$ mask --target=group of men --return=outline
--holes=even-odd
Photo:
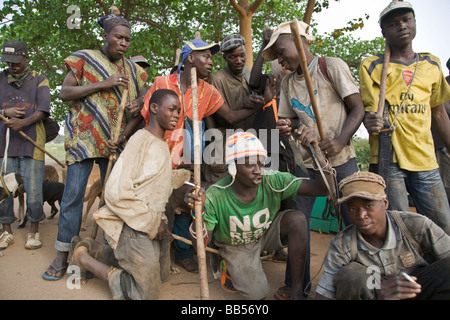
[[[360,89],[356,84],[346,63],[338,58],[315,56],[308,50],[313,38],[306,23],[296,21],[306,58],[308,76],[304,73],[289,22],[263,32],[263,44],[250,74],[246,67],[245,39],[239,35],[226,36],[220,44],[208,44],[199,38],[188,42],[182,49],[178,69],[169,75],[155,77],[148,91],[144,86],[148,76],[142,67],[124,58],[131,39],[130,24],[121,16],[109,15],[98,20],[103,30],[104,47],[99,50],[79,50],[65,59],[68,72],[60,90],[60,98],[69,105],[65,126],[67,175],[55,244],[57,256],[42,276],[45,280],[60,280],[71,262],[79,266],[83,277],[96,276],[108,282],[114,299],[158,299],[160,285],[170,274],[170,230],[165,210],[171,193],[182,185],[174,182],[181,168],[189,168],[186,131],[192,124],[192,102],[191,71],[195,68],[197,76],[198,117],[205,129],[219,129],[215,159],[204,163],[202,171],[209,188],[186,192],[185,201],[192,209],[194,201],[203,201],[204,230],[195,230],[191,213],[176,215],[173,231],[195,240],[199,231],[218,249],[222,260],[221,285],[226,291],[238,292],[250,299],[264,299],[270,289],[260,259],[263,251],[287,252],[285,283],[275,294],[276,299],[305,299],[309,289],[309,219],[316,196],[327,196],[339,183],[338,209],[346,228],[332,240],[324,261],[324,271],[316,290],[316,298],[341,299],[448,299],[450,291],[450,209],[438,168],[430,127],[431,123],[448,151],[450,146],[449,119],[443,104],[450,99],[450,88],[444,77],[439,60],[431,54],[415,53],[411,46],[416,32],[414,11],[410,3],[393,1],[380,15],[380,27],[391,52],[386,82],[385,115],[377,114],[384,55],[365,58],[360,67]],[[37,225],[43,218],[41,190],[35,185],[42,181],[43,154],[19,136],[17,131],[24,130],[42,146],[42,118],[49,115],[49,86],[45,77],[29,71],[27,47],[19,41],[9,41],[3,45],[2,61],[8,62],[9,69],[0,74],[0,85],[5,88],[0,94],[0,111],[9,121],[0,123],[0,149],[7,164],[5,173],[21,171],[27,193],[27,216],[32,223],[26,246],[29,250],[41,247]],[[93,214],[96,222],[105,232],[105,241],[79,238],[85,188],[94,163],[99,165],[105,189],[105,205]],[[352,138],[362,121],[370,134],[371,172],[358,172]],[[11,197],[0,204],[0,221],[3,225],[0,248],[4,249],[13,242],[11,223],[15,221]],[[190,272],[196,269],[191,249],[178,246],[175,259]],[[220,49],[227,66],[212,75],[212,58]],[[125,87],[132,98],[127,104],[122,123],[117,119]],[[320,114],[315,114],[305,79],[311,79]],[[267,129],[277,137],[264,145],[257,129]],[[110,153],[121,154],[105,182]],[[261,74],[263,61],[273,61],[273,75]],[[409,212],[408,193],[412,196],[419,214]],[[111,133],[119,124],[122,131],[115,141],[111,141]],[[267,169],[269,159],[278,159],[278,170]],[[305,169],[295,162],[294,154],[300,153]],[[320,116],[325,136],[320,136],[317,124]]]

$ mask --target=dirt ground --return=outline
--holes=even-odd
[[[17,229],[18,221],[12,225],[15,243],[0,253],[0,300],[111,300],[111,295],[107,283],[95,278],[89,280],[78,288],[73,288],[73,283],[69,281],[68,273],[60,281],[47,281],[42,279],[41,275],[53,260],[56,254],[54,243],[57,233],[59,213],[53,220],[46,220],[40,224],[40,230],[43,247],[37,250],[28,250],[24,248],[26,235],[29,230],[30,223],[23,229]],[[199,275],[188,272],[180,268],[181,274],[171,275],[168,281],[161,286],[160,300],[200,300]],[[314,292],[321,273],[320,267],[330,240],[334,235],[311,231],[311,277],[317,275],[312,282],[312,292],[310,299],[314,296]],[[273,300],[273,293],[284,284],[285,263],[269,261],[264,261],[263,266],[271,285],[271,289],[266,299]],[[208,268],[209,300],[242,300],[243,296],[226,292],[222,289],[218,280],[214,280],[209,267]],[[92,214],[98,206],[98,198],[90,212],[86,231],[80,232],[82,237],[89,236],[93,225]],[[44,211],[49,217],[51,207],[45,204]],[[101,240],[101,230],[96,238]],[[15,209],[19,205],[15,202]]]

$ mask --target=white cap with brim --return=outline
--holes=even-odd
[[[379,24],[381,25],[382,22],[386,16],[393,12],[397,10],[404,9],[408,9],[414,13],[414,10],[412,6],[409,2],[405,1],[399,1],[393,0],[381,13],[379,19]]]
[[[269,42],[263,50],[262,55],[265,60],[270,61],[277,59],[277,56],[273,50],[273,46],[278,39],[281,34],[291,34],[291,30],[290,25],[292,21],[288,21],[280,24],[273,32]],[[314,41],[315,37],[309,34],[309,25],[301,21],[293,20],[293,21],[297,22],[299,32],[300,36],[302,36],[309,42]]]

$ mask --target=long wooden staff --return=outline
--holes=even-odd
[[[302,44],[298,28],[296,21],[292,21],[290,24],[291,31],[294,37],[294,42],[296,46],[299,55],[300,61],[300,65],[304,75],[311,103],[316,119],[318,129],[321,140],[325,139],[325,135],[323,129],[322,123],[318,108],[317,103],[315,99],[314,92],[310,75],[309,75],[306,58]]]
[[[380,92],[378,106],[377,114],[383,116],[384,109],[385,105],[386,93],[386,87],[387,73],[390,57],[390,47],[388,43],[386,41],[385,49],[384,58],[381,75],[380,84]]]
[[[18,130],[20,131],[16,131],[20,134],[27,140],[40,150],[42,151],[54,160],[63,168],[65,168],[65,165],[62,163],[56,158],[51,154],[44,148],[37,144],[35,141],[22,131]],[[4,121],[6,124],[9,120],[7,118],[0,114],[0,119]]]
[[[127,95],[130,99],[131,104],[131,95],[129,95],[130,90],[129,89],[130,84],[125,88],[122,94],[121,101],[119,108],[119,112],[115,130],[111,132],[111,141],[116,143],[120,135],[121,125],[122,124],[125,107],[127,100]],[[112,169],[113,163],[115,159],[116,154],[111,152],[109,159],[104,181],[102,188],[101,200],[100,198],[99,208],[104,205],[105,189],[106,183],[108,179]],[[98,229],[98,224],[94,222],[94,226],[91,234],[91,238],[94,239],[96,238]],[[125,59],[122,57],[123,65],[126,71]]]
[[[201,201],[196,201],[194,205],[195,215],[195,222],[197,241],[197,253],[199,266],[200,284],[200,295],[202,300],[209,300],[209,291],[207,275],[206,258],[205,243],[203,233],[203,222],[202,213],[203,209]],[[194,143],[194,182],[196,186],[196,194],[200,190],[201,184],[201,143],[198,114],[197,76],[196,68],[195,67],[191,69],[191,82],[193,127]]]

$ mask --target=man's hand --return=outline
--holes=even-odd
[[[376,134],[380,132],[380,131],[383,127],[383,121],[382,116],[378,114],[373,111],[369,111],[371,112],[366,112],[364,119],[364,124],[369,134]]]
[[[133,100],[132,99],[132,103],[128,102],[127,103],[125,106],[130,112],[133,117],[135,117],[141,112],[142,106],[139,100],[137,99]]]
[[[413,298],[421,292],[421,286],[416,282],[411,282],[402,275],[398,275],[398,276],[390,278],[386,280],[381,281],[381,288],[378,297],[379,300],[397,300]],[[413,280],[417,280],[418,279],[412,276]]]
[[[242,104],[244,108],[255,110],[253,109],[261,109],[264,105],[265,104],[264,97],[259,95],[255,95],[251,94],[253,95],[249,95],[244,98]]]
[[[291,120],[289,119],[279,119],[276,125],[276,129],[279,130],[280,134],[287,135],[285,136],[290,136],[291,134],[292,129],[291,124]]]
[[[23,119],[13,117],[3,124],[7,127],[15,131],[20,131],[24,128],[28,126],[27,120]]]
[[[201,201],[203,206],[206,197],[205,192],[206,191],[202,188],[199,189],[198,192],[194,192],[198,189],[195,187],[194,187],[187,190],[184,199],[185,203],[192,209],[194,209],[195,203],[195,201]]]
[[[299,128],[294,130],[294,131],[298,136],[298,140],[306,150],[309,150],[309,146],[312,144],[317,143],[317,136],[315,132],[310,128],[303,124],[301,124]]]
[[[114,74],[102,81],[103,86],[103,90],[104,88],[106,90],[119,85],[128,87],[129,81],[129,77],[126,75],[122,74],[118,73],[120,74]]]
[[[163,220],[161,220],[156,237],[156,240],[160,240],[158,241],[164,240],[168,235],[171,239],[172,237],[172,236],[168,226]]]
[[[330,138],[325,138],[319,142],[319,146],[326,156],[331,157],[336,155],[340,153],[344,147],[346,145],[341,143],[338,140]]]
[[[116,142],[111,141],[113,140],[108,140],[108,147],[110,151],[110,153],[116,153],[117,150],[119,146],[120,146],[126,142],[126,138],[124,134],[120,134]]]
[[[22,118],[26,113],[26,108],[23,106],[18,106],[14,107],[5,109],[5,116],[11,118],[15,117],[16,118]]]

